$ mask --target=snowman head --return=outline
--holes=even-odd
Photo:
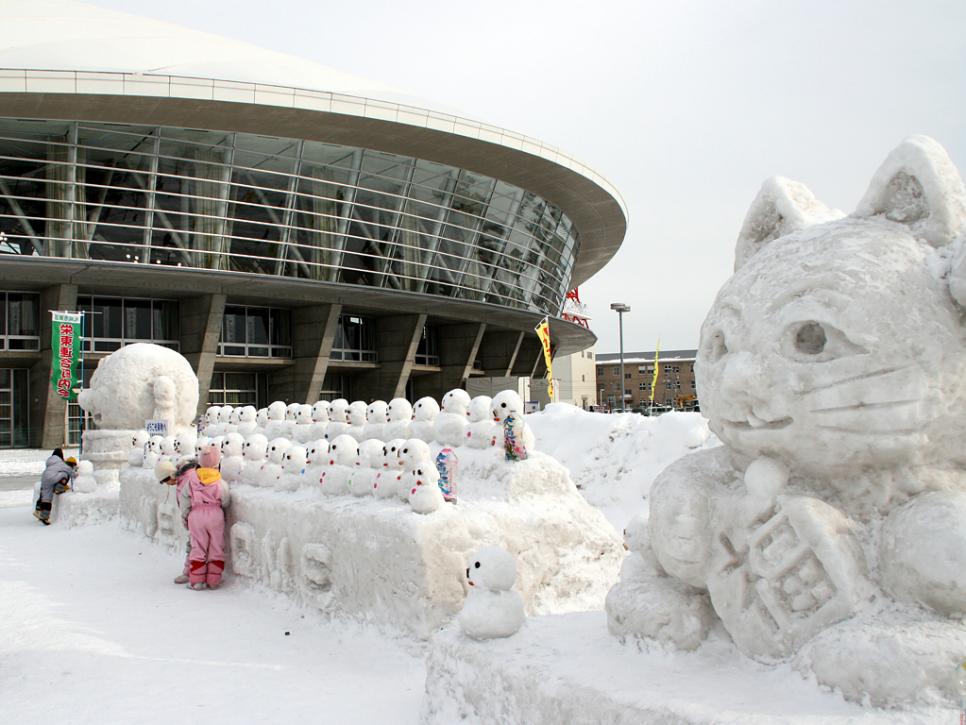
[[[415,487],[426,486],[438,486],[440,476],[437,468],[432,461],[425,461],[412,471],[413,481]]]
[[[329,408],[329,420],[338,423],[347,423],[347,414],[349,403],[345,398],[339,398],[332,401]]]
[[[312,407],[312,421],[316,423],[323,423],[328,422],[329,418],[328,411],[329,413],[329,402],[319,400]]]
[[[328,441],[324,439],[318,439],[310,442],[307,446],[306,465],[321,465],[327,461],[326,457],[328,453],[329,447]]]
[[[278,464],[282,463],[285,451],[292,446],[292,442],[285,438],[280,437],[272,440],[269,445],[268,452],[268,459],[273,463]]]
[[[227,424],[231,422],[231,418],[234,411],[234,406],[226,405],[221,408],[218,418],[218,422],[222,424]]]
[[[138,430],[133,433],[131,444],[133,448],[143,450],[146,443],[149,443],[150,437],[145,430]]]
[[[390,402],[387,408],[387,420],[390,422],[404,422],[413,419],[413,407],[411,403],[404,398],[393,398]]]
[[[382,424],[386,422],[387,418],[387,412],[388,406],[386,402],[381,400],[376,400],[369,404],[366,410],[366,424]]]
[[[268,408],[261,408],[256,411],[255,421],[258,426],[264,428],[269,421]]]
[[[224,458],[242,455],[245,441],[242,435],[235,433],[229,433],[223,438],[221,445],[221,451]]]
[[[193,453],[197,439],[196,434],[193,429],[189,431],[183,431],[175,436],[174,441],[174,446],[176,454],[180,456],[186,456]]]
[[[329,465],[333,465],[354,466],[358,460],[359,452],[359,445],[353,436],[347,434],[343,434],[336,437],[331,443],[329,447]]]
[[[400,449],[405,442],[405,439],[393,439],[386,442],[384,446],[383,460],[384,468],[395,470],[401,468],[401,461],[399,455]]]
[[[286,406],[285,411],[284,419],[289,422],[295,422],[297,412],[299,407],[299,403],[291,403]]]
[[[221,410],[221,406],[211,406],[206,410],[205,417],[205,421],[206,425],[212,425],[216,424],[219,420]]]
[[[442,410],[447,413],[465,416],[471,399],[467,392],[462,389],[458,388],[450,391],[445,394],[442,400]]]
[[[359,443],[360,451],[360,465],[368,467],[377,470],[382,468],[383,458],[384,443],[377,439],[368,439]]]
[[[511,390],[506,390],[499,393],[493,398],[490,408],[492,415],[494,421],[502,424],[509,415],[514,415],[517,419],[521,418],[524,412],[524,408],[522,400],[516,392]]]
[[[468,410],[469,421],[473,423],[482,421],[488,418],[491,414],[491,409],[492,397],[481,395],[473,398],[470,403]]]
[[[268,407],[267,411],[268,421],[281,421],[285,419],[286,411],[286,404],[282,401],[273,401]]]
[[[229,423],[236,426],[241,422],[241,414],[243,409],[240,407],[236,407],[231,410],[229,417]]]
[[[432,421],[440,411],[439,405],[433,397],[424,397],[416,401],[413,407],[413,418],[418,421],[427,422]]]
[[[267,454],[268,442],[266,437],[261,434],[251,434],[246,440],[243,449],[243,455],[246,460],[253,461],[263,460]]]
[[[493,546],[483,546],[469,559],[466,574],[469,585],[482,590],[487,590],[496,592],[509,590],[515,581],[517,573],[516,563],[512,556],[501,548]]]
[[[298,474],[306,465],[306,449],[301,446],[291,446],[284,453],[282,466],[286,473]]]
[[[425,462],[430,462],[431,456],[429,445],[423,441],[419,439],[412,438],[405,441],[398,450],[400,465],[404,470],[410,471],[414,469]]]
[[[307,404],[302,404],[298,406],[296,413],[296,425],[308,425],[312,423],[312,406]]]
[[[256,422],[257,414],[257,409],[253,406],[244,406],[238,410],[238,418],[240,424],[250,424]]]

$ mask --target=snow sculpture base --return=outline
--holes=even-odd
[[[483,451],[461,451],[459,502],[425,516],[413,513],[407,503],[370,497],[324,496],[320,490],[304,489],[292,493],[242,485],[233,486],[228,525],[230,558],[235,575],[249,577],[309,605],[337,615],[346,615],[403,630],[423,639],[458,614],[466,595],[465,574],[467,556],[482,545],[500,545],[517,559],[519,573],[515,588],[522,594],[527,614],[600,608],[609,586],[616,578],[622,551],[619,537],[604,517],[581,498],[565,469],[552,458],[536,453],[526,462],[505,464],[500,448]],[[126,468],[121,471],[120,513],[124,524],[179,549],[186,539],[171,487],[159,485],[148,469]]]
[[[467,638],[452,624],[432,638],[427,661],[426,690],[421,720],[426,724],[515,722],[536,725],[619,723],[739,723],[743,725],[804,720],[830,725],[849,723],[910,723],[956,722],[956,713],[953,709],[875,710],[845,701],[838,693],[821,691],[786,665],[766,666],[738,656],[730,642],[716,637],[691,654],[652,645],[643,651],[620,643],[607,632],[602,612],[589,612],[532,618],[511,638],[479,642]]]
[[[56,514],[56,520],[63,521],[68,527],[95,524],[111,520],[117,516],[119,505],[119,490],[117,484],[103,484],[100,480],[97,490],[91,493],[71,492],[55,497],[54,507]]]
[[[100,487],[116,488],[119,481],[119,473],[122,466],[126,465],[129,451],[134,430],[88,430],[83,433],[83,458],[91,461],[94,465],[94,475]]]

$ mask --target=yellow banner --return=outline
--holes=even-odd
[[[554,390],[552,370],[552,362],[549,321],[547,316],[539,322],[535,329],[536,333],[542,344],[547,371],[546,375],[548,383],[548,393],[550,402],[554,402]]]
[[[652,378],[650,396],[650,403],[653,404],[655,392],[657,384],[659,372],[659,339],[656,346],[654,361],[654,370]]]

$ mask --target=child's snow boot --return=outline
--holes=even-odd
[[[207,585],[203,582],[197,582],[193,583],[187,584],[187,588],[195,591],[199,591],[207,589]]]
[[[177,576],[173,580],[175,584],[184,584],[188,583],[189,579],[187,574],[182,573]]]

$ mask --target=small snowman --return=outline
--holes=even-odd
[[[388,406],[386,402],[381,400],[376,400],[368,405],[366,411],[366,421],[363,433],[363,440],[376,439],[382,441],[385,436],[385,429],[387,418],[387,412]]]
[[[306,465],[306,447],[293,445],[284,452],[282,466],[282,472],[276,481],[275,488],[282,491],[296,491],[302,483],[302,478]]]
[[[219,423],[219,417],[221,409],[221,406],[211,406],[206,411],[204,417],[204,425],[201,432],[206,436],[211,437],[216,436]]]
[[[306,464],[301,485],[317,489],[323,468],[327,465],[329,444],[323,437],[309,442],[306,446]]]
[[[228,433],[238,433],[238,427],[240,423],[241,407],[235,407],[231,409],[227,422],[226,422],[224,432],[227,436]]]
[[[494,422],[502,426],[506,461],[516,461],[526,459],[529,452],[533,450],[535,440],[532,431],[524,420],[524,408],[522,400],[516,392],[511,390],[504,390],[495,396],[491,404],[491,411]]]
[[[410,432],[413,413],[413,408],[409,401],[404,398],[394,398],[390,402],[387,408],[387,421],[385,434],[388,439],[395,439],[399,438],[406,439],[412,437]]]
[[[495,446],[502,437],[501,427],[492,419],[491,408],[492,400],[489,396],[481,395],[472,399],[468,411],[468,425],[465,443],[469,448],[482,449]]]
[[[456,472],[458,463],[458,459],[453,449],[448,447],[440,450],[435,459],[435,465],[439,475],[439,479],[438,484],[445,501],[455,503],[457,500],[457,495]]]
[[[238,409],[238,421],[237,432],[244,437],[254,434],[258,431],[257,414],[257,409],[253,406],[249,405]]]
[[[235,428],[232,421],[237,419],[234,415],[235,408],[230,405],[224,405],[219,414],[219,424],[218,435],[225,435],[231,432],[235,432]]]
[[[373,493],[377,498],[384,499],[392,497],[397,494],[402,473],[399,450],[405,441],[401,439],[395,439],[385,442],[382,453],[382,465],[373,483]]]
[[[299,443],[305,443],[314,438],[313,433],[312,406],[307,404],[302,404],[297,407],[296,411],[295,424],[292,430],[292,438]]]
[[[329,418],[329,423],[326,430],[326,436],[329,441],[333,441],[337,437],[347,432],[348,428],[348,419],[347,415],[349,406],[349,402],[342,397],[331,402],[328,412]]]
[[[269,419],[268,416],[268,407],[264,408],[259,408],[256,412],[255,423],[256,421],[256,428],[255,433],[264,434]]]
[[[399,460],[399,465],[403,472],[400,478],[397,493],[401,500],[408,501],[410,491],[415,484],[416,475],[415,471],[420,468],[435,468],[432,458],[430,449],[428,444],[418,439],[412,438],[405,441],[398,450]]]
[[[384,443],[377,439],[366,439],[359,444],[359,465],[351,474],[349,482],[349,490],[352,495],[359,497],[372,495],[375,480],[382,467],[382,462]]]
[[[348,406],[347,413],[348,428],[346,432],[350,435],[357,441],[363,440],[364,432],[366,421],[367,405],[362,401],[354,401]]]
[[[412,485],[408,493],[408,501],[413,512],[424,515],[437,511],[445,502],[444,498],[439,486],[439,474],[434,462],[426,461],[411,472],[411,481]]]
[[[144,430],[138,430],[133,433],[131,443],[131,448],[128,454],[127,462],[130,467],[141,467],[144,462],[144,458],[146,451],[146,447],[150,439],[149,434]]]
[[[267,454],[267,462],[261,467],[256,480],[256,485],[267,487],[274,487],[278,478],[282,472],[282,464],[285,452],[292,445],[291,441],[286,438],[279,437],[272,440],[269,444]]]
[[[163,436],[161,444],[161,458],[177,464],[178,455],[175,445],[175,436]]]
[[[174,447],[177,459],[179,463],[195,456],[195,447],[197,443],[197,434],[193,428],[178,433],[174,438]]]
[[[284,436],[287,432],[287,423],[285,419],[286,411],[286,404],[282,401],[274,401],[268,406],[267,413],[267,420],[264,429],[264,435],[270,440]]]
[[[435,419],[440,411],[439,405],[433,397],[424,397],[417,400],[413,408],[413,419],[410,425],[410,437],[418,438],[428,443],[435,441]]]
[[[287,403],[284,419],[285,423],[285,429],[281,436],[291,439],[293,436],[296,423],[296,418],[299,406],[299,403]]]
[[[351,435],[343,434],[332,440],[329,446],[329,455],[328,464],[322,471],[319,482],[323,492],[327,495],[342,495],[348,493],[348,486],[350,475],[358,465],[359,451],[359,444]]]
[[[243,456],[245,441],[239,432],[227,434],[221,444],[222,461],[220,469],[222,478],[228,483],[232,484],[240,482],[245,463]]]
[[[312,405],[312,440],[324,439],[329,419],[329,402],[321,400]]]
[[[436,442],[443,446],[458,446],[463,444],[468,423],[467,410],[470,402],[470,398],[466,391],[457,388],[446,393],[442,400],[442,411],[435,417],[434,426],[434,434]]]
[[[78,463],[77,470],[77,474],[71,486],[72,490],[78,493],[92,493],[96,490],[97,484],[94,474],[94,470],[93,463],[88,460],[82,460]]]
[[[268,440],[264,435],[257,433],[247,438],[243,447],[244,466],[241,475],[240,482],[250,485],[259,485],[258,480],[262,466],[265,465],[268,446]]]
[[[509,553],[499,547],[484,546],[473,555],[466,570],[466,576],[470,589],[457,620],[464,634],[473,639],[480,640],[507,637],[517,632],[525,620],[523,599],[519,593],[511,589],[517,576],[516,562]]]

